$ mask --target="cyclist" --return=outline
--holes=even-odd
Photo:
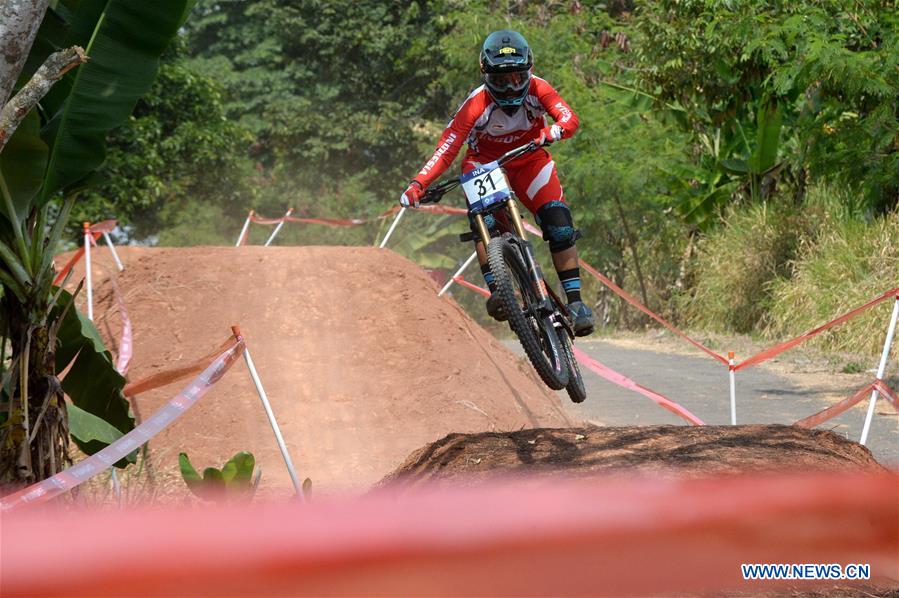
[[[532,141],[542,146],[571,137],[579,127],[578,117],[548,82],[532,74],[533,55],[525,38],[516,31],[498,30],[487,36],[480,54],[480,65],[484,83],[471,92],[454,115],[443,133],[435,151],[401,196],[400,204],[405,207],[418,207],[425,190],[449,168],[464,143],[469,144],[461,165],[463,173],[495,160],[508,151]],[[594,326],[592,311],[582,302],[580,273],[575,243],[580,235],[575,229],[551,156],[544,148],[509,161],[504,165],[512,191],[534,216],[551,251],[555,268],[566,294],[569,308],[573,315],[576,335],[583,336],[592,333]],[[494,294],[496,286],[489,268],[483,243],[477,242],[477,253],[486,284]],[[498,321],[508,319],[496,294],[487,299],[487,312]],[[491,231],[497,226],[495,217],[487,216],[487,224]],[[554,120],[552,125],[547,125],[546,114]]]

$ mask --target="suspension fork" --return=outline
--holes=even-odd
[[[514,198],[510,198],[506,206],[510,216],[511,224],[513,230],[520,240],[520,244],[524,258],[535,288],[540,298],[542,307],[552,312],[552,310],[543,273],[535,257],[532,245],[528,242],[521,215],[516,202]]]

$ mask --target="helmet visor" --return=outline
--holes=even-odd
[[[528,84],[530,79],[530,74],[529,70],[519,70],[517,71],[511,71],[491,73],[486,73],[485,76],[486,83],[495,94],[502,95],[508,94],[515,96],[521,93]]]

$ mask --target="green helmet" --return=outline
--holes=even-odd
[[[489,93],[500,106],[518,106],[522,104],[528,91],[533,63],[533,55],[526,40],[520,33],[510,30],[499,30],[488,35],[483,44],[480,56],[481,70],[484,76],[484,81]]]

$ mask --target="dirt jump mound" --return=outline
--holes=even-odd
[[[556,396],[543,387],[528,367],[476,324],[453,301],[436,297],[437,286],[413,263],[389,251],[366,248],[324,247],[245,247],[239,248],[125,249],[126,269],[118,277],[134,330],[134,360],[128,378],[136,380],[209,353],[229,334],[229,324],[240,324],[301,478],[309,476],[316,487],[333,490],[367,487],[395,468],[412,450],[452,432],[508,431],[534,427],[570,425]],[[187,452],[197,466],[219,466],[238,450],[252,450],[263,469],[263,488],[288,487],[290,482],[247,370],[239,365],[229,372],[202,401],[150,444],[153,457],[174,471],[179,451]],[[97,325],[109,339],[118,339],[118,322],[108,281],[98,284]],[[135,397],[132,405],[139,416],[148,417],[179,389],[175,385]]]
[[[697,427],[660,425],[636,427],[599,427],[525,430],[507,433],[452,434],[413,453],[404,464],[382,481],[381,485],[400,483],[406,486],[442,482],[473,484],[493,478],[498,474],[526,474],[530,476],[562,475],[579,477],[611,473],[666,475],[678,474],[694,477],[733,473],[812,470],[884,471],[866,448],[831,432],[778,425],[706,426]]]

